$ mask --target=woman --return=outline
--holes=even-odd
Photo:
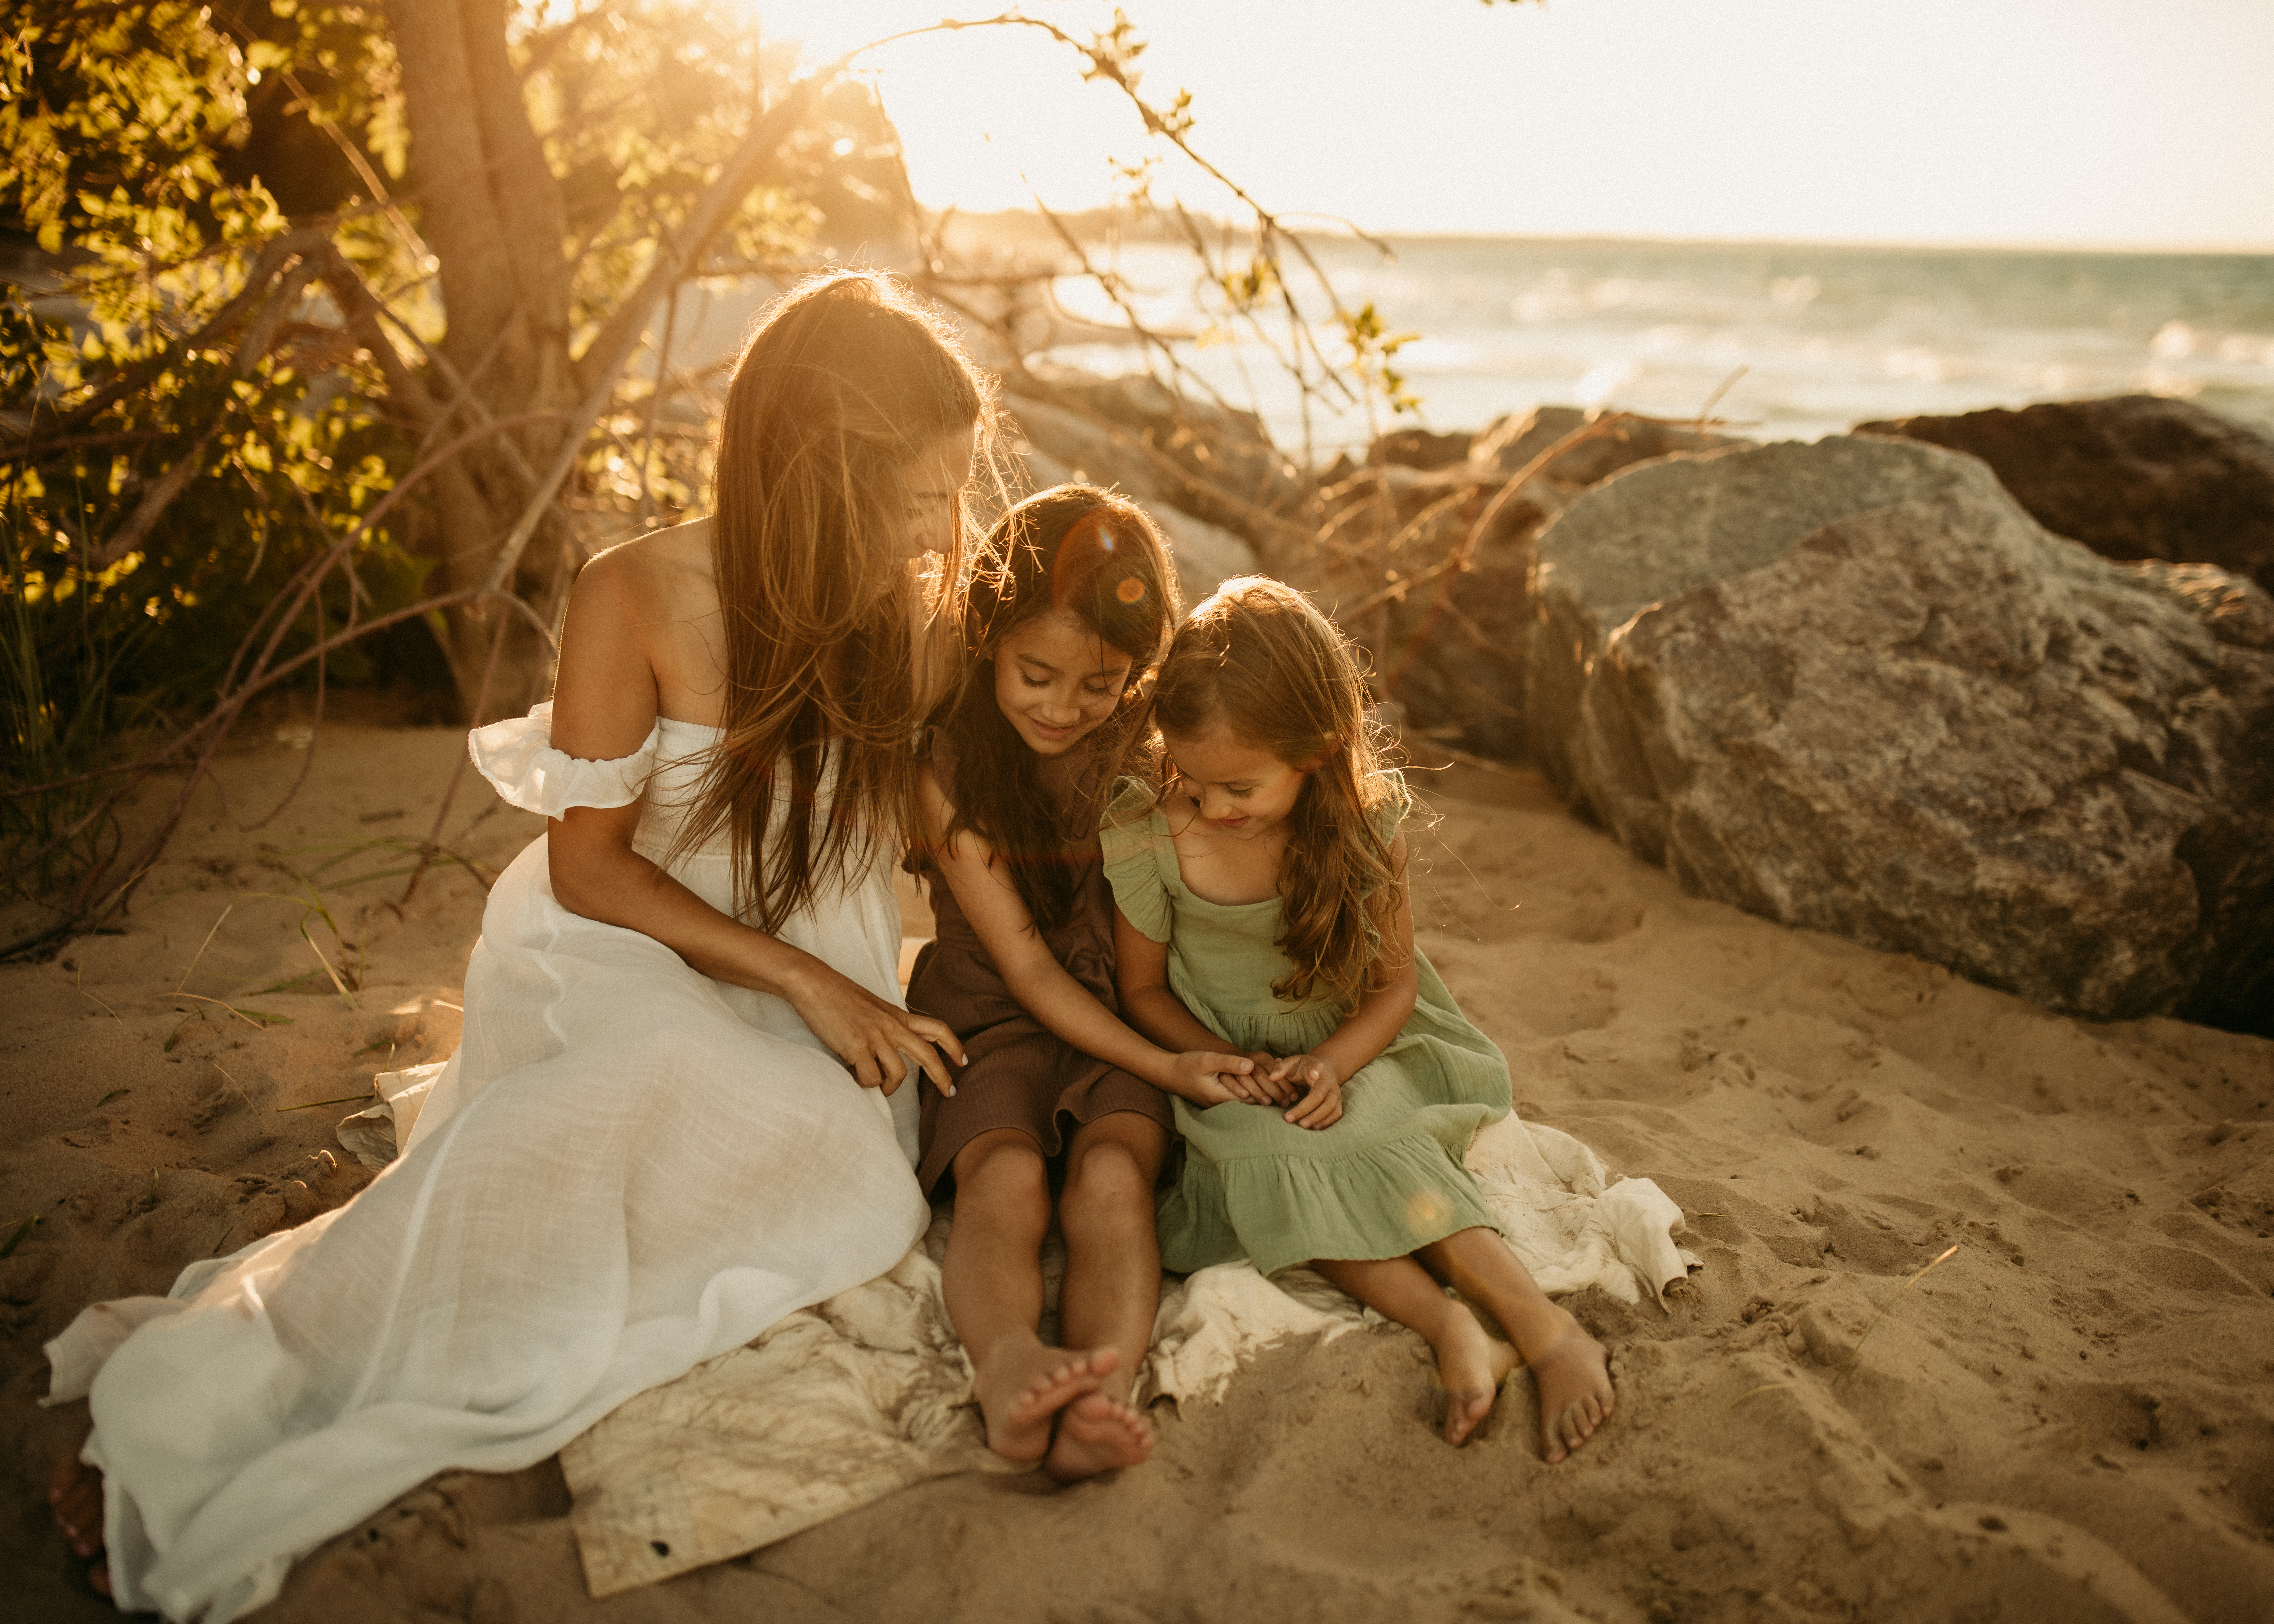
[[[398,1160],[344,1208],[184,1274],[169,1297],[97,1306],[49,1347],[58,1397],[89,1393],[94,1431],[51,1488],[59,1523],[121,1605],[220,1624],[273,1598],[294,1559],[444,1468],[509,1471],[545,1458],[619,1403],[898,1261],[929,1218],[913,1176],[915,1076],[948,1087],[953,1033],[900,1006],[892,868],[915,794],[911,733],[940,685],[929,628],[961,579],[962,491],[989,412],[983,382],[945,333],[885,277],[844,272],[801,285],[756,330],[737,367],[721,428],[715,518],[635,540],[592,561],[571,598],[553,704],[473,735],[475,761],[509,801],[553,820],[494,887],[468,974],[464,1037]]]

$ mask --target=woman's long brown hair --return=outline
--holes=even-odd
[[[936,721],[956,764],[949,836],[968,828],[993,846],[1036,924],[1046,930],[1064,922],[1073,909],[1076,866],[1070,855],[1093,840],[1107,789],[1142,737],[1149,680],[1181,609],[1175,577],[1154,522],[1136,505],[1095,486],[1065,484],[1031,496],[1006,513],[989,532],[965,604],[962,621],[968,661],[960,686]],[[1079,744],[1066,805],[1058,805],[1040,782],[1039,760],[1001,712],[996,695],[998,652],[1012,632],[1056,608],[1071,612],[1101,643],[1130,657],[1130,678],[1111,715]]]
[[[1388,793],[1359,658],[1338,629],[1302,594],[1276,579],[1248,575],[1226,581],[1178,628],[1157,680],[1153,714],[1163,735],[1195,739],[1223,730],[1307,776],[1287,820],[1289,838],[1277,873],[1283,914],[1277,942],[1291,967],[1271,989],[1284,1001],[1352,1006],[1389,972],[1383,936],[1395,905],[1397,871],[1371,816]]]
[[[808,278],[767,312],[747,342],[732,378],[719,432],[712,552],[724,624],[727,670],[724,735],[707,766],[674,853],[699,847],[724,827],[732,839],[735,892],[746,918],[769,932],[811,904],[819,886],[849,884],[915,819],[914,733],[930,696],[916,692],[915,644],[927,612],[952,605],[965,571],[966,520],[960,496],[953,517],[953,543],[935,583],[941,599],[927,605],[900,553],[912,508],[912,465],[944,436],[990,422],[988,386],[943,323],[919,308],[900,285],[882,274],[841,271]],[[828,817],[813,816],[826,792]]]

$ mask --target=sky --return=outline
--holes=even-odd
[[[2274,0],[1550,0],[1547,6],[1461,0],[1121,0],[1144,51],[1141,94],[1159,104],[1191,91],[1193,146],[1277,213],[1338,214],[1374,231],[2274,251]],[[917,198],[936,208],[1092,207],[1112,194],[1111,166],[1154,150],[1117,90],[1080,80],[1080,58],[1028,30],[987,29],[900,41],[859,59],[901,132]],[[748,0],[770,34],[804,39],[815,62],[898,30],[1005,10],[948,0]],[[1092,0],[1029,0],[1028,11],[1082,37],[1110,22],[1112,7]],[[1164,158],[1156,184],[1219,214],[1238,211]]]

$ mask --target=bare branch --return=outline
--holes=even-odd
[[[150,485],[131,515],[94,553],[87,567],[91,574],[104,571],[137,549],[164,513],[201,469],[205,451],[232,414],[226,407],[216,415],[188,452]]]
[[[329,242],[325,229],[314,228],[290,232],[270,241],[260,249],[244,288],[198,330],[178,337],[147,358],[114,372],[95,386],[92,394],[63,414],[52,425],[57,433],[68,433],[85,425],[109,405],[145,387],[192,350],[219,345],[260,304],[278,274],[296,258]]]
[[[613,397],[621,372],[632,355],[657,305],[686,273],[754,184],[756,173],[803,118],[823,86],[838,71],[835,65],[804,80],[759,117],[689,213],[675,248],[661,252],[639,286],[608,319],[578,365],[589,386],[571,420],[575,426],[498,551],[486,584],[491,591],[502,590],[553,499],[583,453],[584,440]]]

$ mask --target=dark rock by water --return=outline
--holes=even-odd
[[[1534,756],[1553,778],[1636,852],[1667,865],[1689,887],[1770,917],[1912,953],[2069,1012],[2108,1019],[2164,1012],[2249,1030],[2274,1031],[2274,601],[2247,581],[2207,567],[2114,563],[2046,532],[1979,462],[1906,440],[1857,436],[1675,458],[1633,468],[1573,500],[1538,539],[1538,609],[1528,665]]]
[[[1427,470],[1457,465],[1467,459],[1473,436],[1466,432],[1438,432],[1416,428],[1395,431],[1380,436],[1373,447],[1376,459],[1383,462]]]
[[[1862,424],[1856,432],[1899,435],[1969,453],[1987,462],[2008,490],[2046,528],[2112,558],[2211,563],[2274,590],[2274,440],[2186,402],[2146,395],[2129,395],[1940,417],[1924,416]]]

